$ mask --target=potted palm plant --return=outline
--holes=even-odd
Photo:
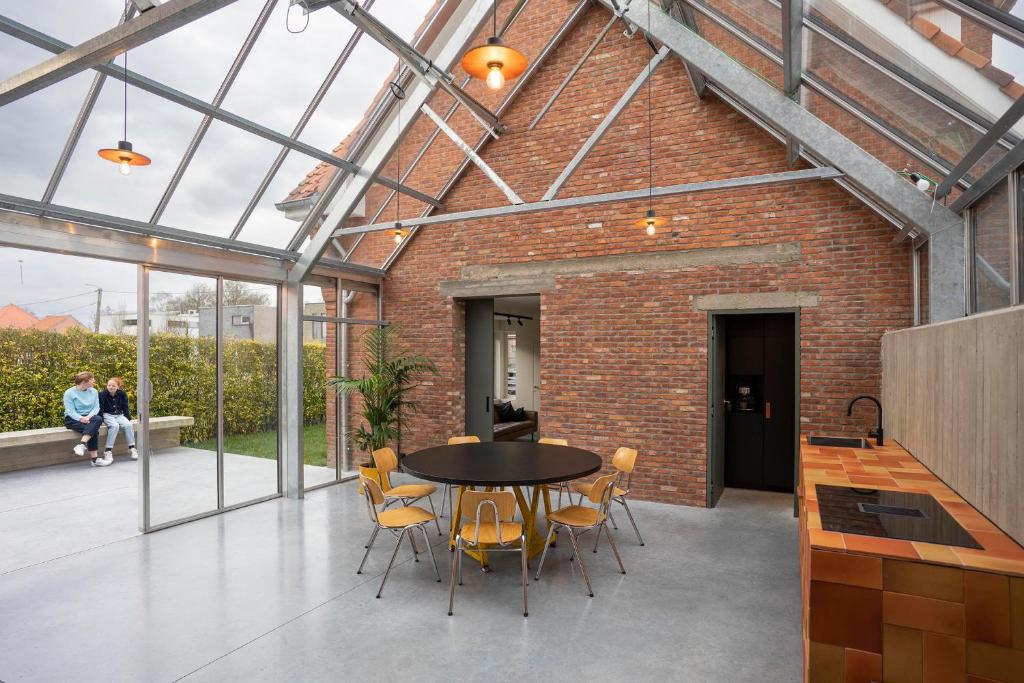
[[[329,381],[339,394],[357,394],[362,400],[362,422],[348,432],[348,437],[358,449],[366,454],[366,460],[360,464],[360,473],[380,482],[370,454],[375,450],[394,442],[397,452],[401,454],[401,430],[403,418],[416,411],[416,404],[409,397],[425,374],[438,374],[435,364],[426,357],[409,354],[401,341],[401,330],[396,326],[383,326],[367,331],[361,338],[365,374],[360,377],[333,377]]]

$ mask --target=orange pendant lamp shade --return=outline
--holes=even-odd
[[[469,50],[463,57],[461,61],[462,68],[471,76],[485,81],[486,85],[493,90],[498,90],[509,80],[515,79],[525,71],[528,65],[528,60],[522,53],[503,44],[501,38],[493,36],[487,39],[487,43]]]
[[[130,142],[122,140],[118,142],[118,148],[105,148],[98,150],[98,155],[102,158],[115,163],[119,163],[120,171],[123,175],[128,175],[131,166],[143,166],[151,164],[151,159],[143,154],[134,152]]]
[[[648,235],[654,235],[657,228],[661,227],[667,224],[667,219],[656,216],[656,215],[653,209],[647,211],[643,219],[634,223],[638,227],[645,228]]]

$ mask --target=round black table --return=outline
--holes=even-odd
[[[459,487],[458,498],[452,510],[459,510],[463,491],[468,487],[512,487],[523,517],[531,557],[542,551],[547,528],[542,535],[537,531],[536,517],[543,493],[543,505],[546,513],[552,511],[550,493],[546,485],[581,478],[600,470],[602,463],[601,457],[592,452],[577,448],[532,442],[513,441],[438,446],[411,453],[402,460],[402,470],[416,477]],[[450,544],[453,548],[459,525],[453,522],[450,537]],[[531,500],[527,500],[521,489],[525,485],[533,485]],[[486,564],[486,553],[466,552]],[[452,519],[457,521],[460,517],[453,512]]]

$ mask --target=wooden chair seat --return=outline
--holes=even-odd
[[[523,524],[511,522],[502,522],[501,527],[501,540],[497,536],[497,526],[492,523],[481,523],[478,542],[486,544],[496,543],[509,544],[519,539],[523,532]],[[472,544],[477,537],[476,524],[471,522],[463,525],[460,530],[460,535],[463,540]]]
[[[422,523],[434,520],[435,516],[431,513],[421,508],[414,506],[386,510],[378,513],[378,520],[381,527],[388,528],[403,528]]]
[[[576,482],[571,485],[574,492],[579,493],[585,496],[589,496],[595,482],[591,481],[585,481],[581,482]],[[626,491],[619,487],[614,487],[613,497],[620,497],[626,495]]]
[[[547,515],[547,517],[550,521],[573,527],[591,527],[603,521],[604,515],[596,508],[575,505],[562,508]]]
[[[432,484],[405,484],[390,488],[384,492],[385,498],[422,498],[433,494],[438,488]]]

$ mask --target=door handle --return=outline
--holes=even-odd
[[[489,396],[485,396],[485,413],[490,413],[491,401]]]
[[[771,417],[771,402],[766,400],[765,405],[765,419],[770,421]]]
[[[731,402],[727,399],[722,399],[722,403],[724,408],[727,412],[731,412]]]

